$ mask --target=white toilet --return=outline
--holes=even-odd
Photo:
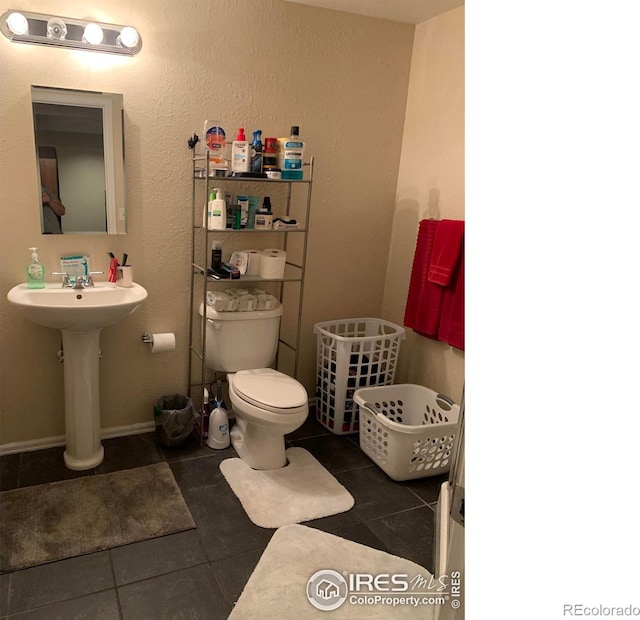
[[[298,381],[280,372],[268,367],[274,361],[278,343],[279,328],[282,306],[278,303],[274,309],[266,311],[228,312],[219,312],[207,305],[207,325],[205,359],[206,366],[213,370],[227,372],[230,399],[236,416],[236,423],[231,433],[231,442],[241,459],[254,469],[263,470],[277,469],[286,466],[284,435],[298,429],[304,422],[308,413],[308,397],[305,389]],[[203,315],[203,303],[199,313]]]

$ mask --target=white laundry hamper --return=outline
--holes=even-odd
[[[393,385],[358,389],[353,397],[358,406],[360,419],[359,440],[361,449],[393,480],[401,481],[438,475],[449,471],[453,457],[456,438],[459,407],[450,398],[423,386],[410,384]]]
[[[360,387],[393,384],[401,341],[405,338],[405,329],[391,322],[374,318],[353,318],[317,323],[314,327],[317,339],[316,419],[326,428],[338,435],[357,433],[359,428],[358,411],[353,399],[355,391]]]

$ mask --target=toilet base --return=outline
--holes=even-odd
[[[260,470],[270,470],[282,468],[287,464],[285,452],[285,441],[283,435],[275,435],[267,432],[262,428],[254,424],[247,423],[244,419],[236,415],[236,422],[230,433],[231,442],[240,458],[253,469]]]

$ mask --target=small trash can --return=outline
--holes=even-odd
[[[180,394],[162,396],[154,402],[154,416],[157,439],[162,446],[172,448],[182,446],[194,429],[196,421],[192,400]]]

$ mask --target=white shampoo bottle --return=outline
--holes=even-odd
[[[227,213],[223,190],[219,188],[211,189],[208,205],[208,219],[207,228],[210,230],[222,230],[226,229],[226,215]]]

